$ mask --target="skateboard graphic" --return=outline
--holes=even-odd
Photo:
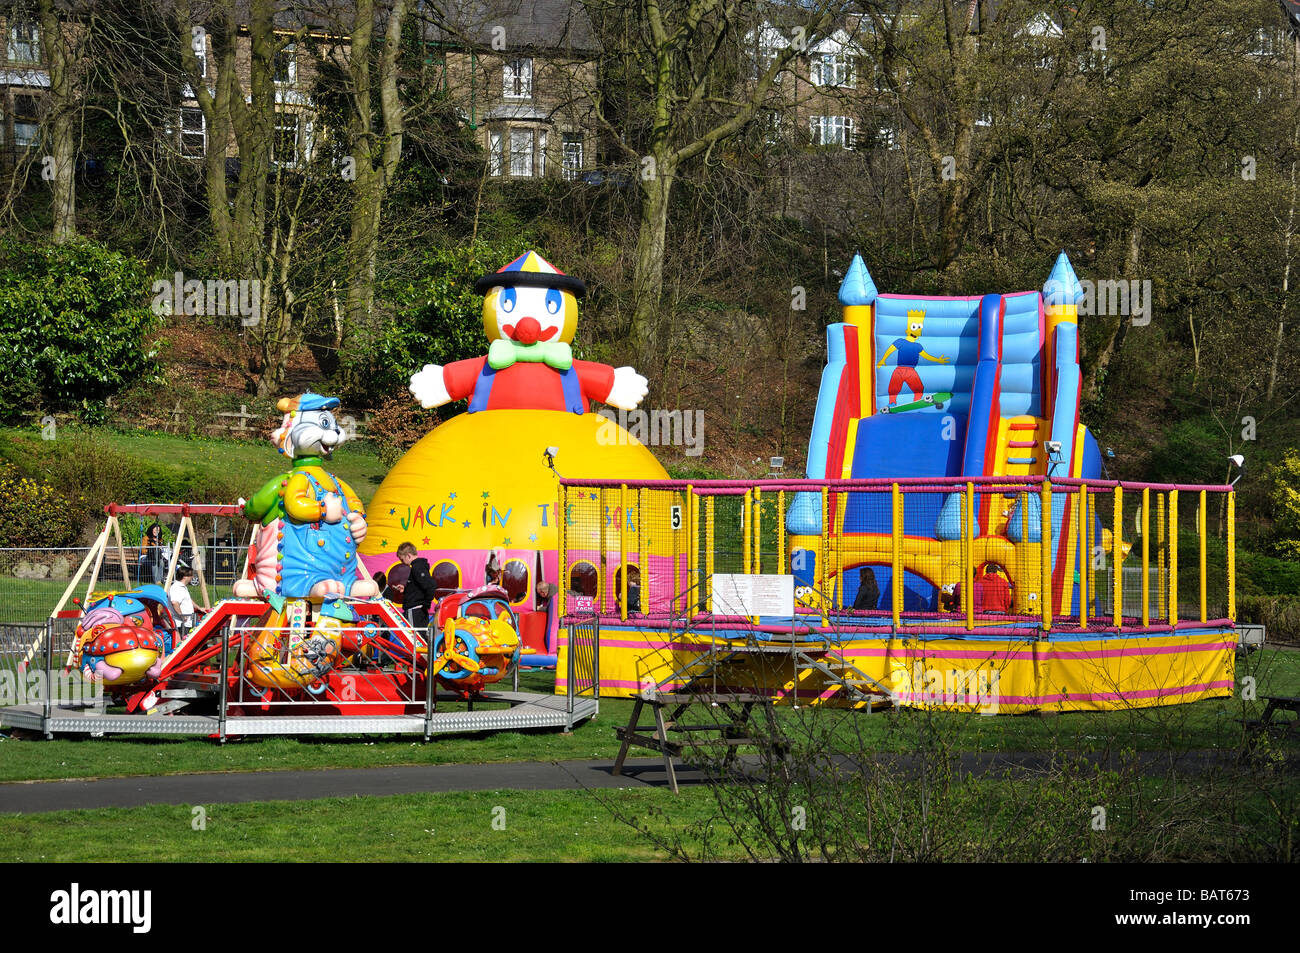
[[[945,392],[926,396],[911,402],[894,406],[886,406],[881,408],[882,413],[890,414],[919,409],[932,406],[941,409],[945,402],[952,399],[953,394]]]

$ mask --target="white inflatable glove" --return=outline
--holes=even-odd
[[[626,366],[615,369],[613,385],[604,403],[625,410],[634,410],[646,396],[648,392],[648,380],[632,368]]]
[[[350,530],[352,537],[356,543],[360,544],[364,539],[368,530],[368,526],[365,518],[363,514],[355,510],[350,512],[346,515],[350,525]]]
[[[450,398],[443,379],[443,369],[441,365],[427,364],[419,371],[412,375],[408,388],[423,408],[429,409],[440,406],[449,402]]]

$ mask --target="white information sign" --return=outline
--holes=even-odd
[[[715,613],[721,615],[766,616],[794,616],[794,576],[774,574],[714,574],[712,578],[713,608]]]

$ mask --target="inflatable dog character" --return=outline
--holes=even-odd
[[[254,578],[241,580],[234,587],[235,596],[245,598],[272,595],[287,598],[374,597],[379,589],[372,580],[358,577],[356,547],[365,537],[367,529],[363,504],[349,485],[323,468],[324,462],[345,437],[333,413],[339,406],[338,399],[307,392],[298,397],[281,399],[276,406],[285,414],[281,427],[272,434],[272,440],[293,462],[292,469],[267,482],[244,506],[244,517],[262,523],[251,560]]]

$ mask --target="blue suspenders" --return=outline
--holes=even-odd
[[[560,376],[566,410],[579,415],[584,413],[581,385],[576,368],[571,366],[566,371],[556,371]],[[491,393],[496,371],[485,361],[475,385],[468,409],[468,413],[474,413],[488,409]]]

